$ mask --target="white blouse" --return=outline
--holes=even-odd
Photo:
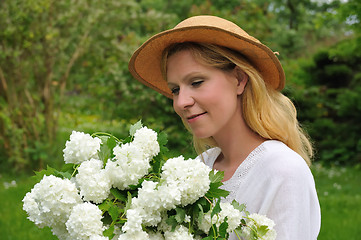
[[[251,152],[247,158],[243,161],[230,179],[224,182],[222,188],[228,190],[231,194],[224,200],[230,202],[235,199],[241,204],[246,204],[246,210],[250,212],[265,215],[275,221],[278,240],[312,240],[316,239],[320,230],[321,219],[320,208],[313,176],[308,166],[303,158],[283,143],[275,140],[269,140],[264,142]],[[207,165],[212,168],[215,161],[221,151],[219,148],[212,148],[202,154],[204,160]],[[229,240],[234,240],[238,239],[235,234],[231,234]]]

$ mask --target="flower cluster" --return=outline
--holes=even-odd
[[[71,135],[70,136],[70,141],[66,141],[66,148],[63,150],[64,154],[63,153],[65,163],[70,163],[79,164],[93,157],[97,157],[97,153],[100,149],[101,141],[102,140],[98,138],[94,138],[88,134],[87,134],[80,132],[73,131]]]
[[[164,165],[163,164],[161,178],[159,183],[151,181],[144,181],[137,197],[133,199],[129,210],[127,211],[128,215],[128,220],[123,227],[124,235],[121,239],[136,239],[141,234],[145,236],[145,239],[150,237],[142,230],[142,226],[156,226],[162,221],[162,213],[175,208],[179,205],[184,206],[191,204],[206,194],[209,189],[210,181],[208,176],[211,170],[204,164],[196,160],[189,159],[186,162],[183,157],[169,159]],[[165,231],[164,236],[171,235],[170,231]],[[187,229],[187,234],[189,234]]]
[[[75,184],[68,179],[62,179],[52,175],[48,176],[44,176],[42,180],[34,186],[31,192],[27,193],[23,200],[24,203],[23,208],[29,215],[29,220],[33,221],[37,226],[42,227],[47,226],[51,227],[54,233],[60,233],[56,235],[60,238],[64,235],[65,224],[71,213],[72,208],[83,202]]]
[[[277,234],[274,228],[275,224],[273,221],[266,217],[266,216],[253,213],[251,214],[250,214],[246,220],[246,226],[243,230],[242,235],[245,239],[251,239],[252,236],[254,236],[255,232],[259,231],[259,229],[263,226],[267,226],[269,230],[264,234],[263,239],[276,239]]]
[[[109,134],[89,134],[73,131],[63,151],[65,164],[61,171],[49,167],[36,175],[42,178],[24,198],[23,208],[28,214],[30,220],[40,227],[48,226],[59,239],[63,240],[124,240],[147,239],[151,240],[198,239],[226,239],[232,231],[236,231],[246,239],[264,235],[267,239],[275,239],[274,223],[270,219],[256,215],[249,215],[242,206],[235,202],[231,204],[220,202],[229,193],[219,188],[222,184],[223,173],[213,171],[197,159],[186,160],[181,156],[166,160],[166,136],[143,126],[139,122],[131,127],[129,137],[122,141]],[[263,230],[258,235],[258,229]]]
[[[211,213],[210,211],[205,214],[203,221],[199,222],[199,228],[205,232],[208,232],[211,227],[212,223],[216,223],[217,227],[219,227],[222,221],[223,223],[226,218],[228,218],[228,226],[227,231],[230,232],[234,231],[237,227],[241,224],[242,214],[241,212],[236,210],[230,203],[226,202],[224,203],[220,203],[220,208],[222,209],[219,214],[219,216],[214,215],[211,220]],[[219,219],[219,221],[217,221],[217,216]]]

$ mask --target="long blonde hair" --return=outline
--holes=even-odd
[[[237,66],[245,72],[248,76],[248,82],[241,97],[243,116],[246,123],[251,129],[265,139],[269,139],[278,140],[284,143],[304,158],[309,166],[313,155],[313,149],[308,136],[303,130],[298,122],[296,109],[291,100],[280,92],[267,85],[258,71],[239,53],[227,48],[209,44],[187,42],[174,45],[169,47],[163,52],[162,69],[164,79],[166,79],[166,65],[168,57],[179,51],[186,50],[190,50],[195,59],[208,66],[214,67],[228,72]],[[193,141],[194,147],[198,155],[210,147],[215,147],[216,143],[212,137],[204,139],[199,139],[193,135]],[[187,123],[183,121],[187,129],[191,131]]]

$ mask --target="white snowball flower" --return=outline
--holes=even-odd
[[[242,217],[243,217],[242,212],[241,212],[233,207],[230,203],[226,202],[222,202],[220,203],[221,211],[219,214],[220,216],[220,220],[222,223],[227,216],[228,220],[228,225],[227,232],[231,232],[233,231],[240,225]]]
[[[157,226],[162,220],[162,212],[172,209],[181,204],[186,205],[194,202],[202,196],[208,191],[210,182],[209,177],[209,172],[212,170],[202,163],[196,160],[189,160],[185,161],[183,157],[179,157],[168,160],[163,167],[162,179],[160,183],[149,181],[144,181],[141,188],[139,189],[137,197],[132,199],[132,203],[130,208],[127,212],[128,221],[122,228],[124,232],[134,231],[135,230],[140,229],[142,224],[145,226]]]
[[[99,235],[100,237],[103,233],[104,228],[105,229],[101,220],[102,218],[102,211],[95,205],[91,203],[86,202],[81,204],[76,205],[73,209],[66,224],[67,229],[70,235],[73,239],[82,240],[89,240],[90,236],[94,236]]]
[[[146,232],[141,230],[142,231],[140,231],[129,233],[128,232],[120,235],[118,239],[119,240],[149,240],[149,236]]]
[[[42,180],[33,187],[32,191],[27,193],[23,200],[24,203],[23,208],[29,215],[28,219],[32,221],[40,227],[49,226],[57,226],[61,223],[64,224],[68,218],[73,207],[82,202],[81,198],[74,183],[67,179],[62,179],[52,175],[48,176],[44,176]]]
[[[127,221],[123,226],[122,228],[123,232],[127,232],[129,234],[138,232],[142,230],[142,215],[139,211],[141,210],[139,209],[128,209],[127,212]]]
[[[65,163],[70,163],[79,164],[84,161],[88,160],[92,158],[97,158],[97,153],[100,148],[101,143],[101,139],[96,137],[94,138],[89,135],[82,132],[72,131],[72,133],[70,136],[70,141],[68,141],[67,140],[65,149],[63,151],[64,155],[63,153]]]
[[[164,209],[168,210],[176,208],[176,206],[181,204],[181,194],[182,194],[181,190],[178,185],[178,183],[171,183],[165,182],[159,186],[158,187],[158,197],[160,200],[159,204],[161,204],[162,209]]]
[[[215,214],[211,222],[211,210],[205,214],[203,219],[201,223],[197,223],[199,224],[199,228],[206,233],[208,233],[211,226],[216,223],[216,226],[219,227],[221,223],[223,223],[226,217],[227,217],[228,221],[227,220],[228,225],[227,232],[229,233],[235,230],[239,225],[243,216],[241,212],[233,207],[230,203],[226,202],[222,202],[220,203],[221,213],[220,211],[218,218]]]
[[[258,213],[253,213],[248,216],[251,219],[246,219],[246,221],[247,227],[243,228],[242,238],[243,237],[250,240],[251,232],[250,228],[256,228],[257,224],[259,226],[263,226],[263,225],[267,226],[269,230],[267,232],[261,239],[264,240],[272,240],[276,239],[277,235],[275,229],[274,230],[275,223],[270,219],[263,215],[257,214]]]
[[[138,180],[142,177],[148,173],[150,166],[149,159],[144,157],[143,151],[138,146],[131,143],[127,143],[120,146],[116,146],[113,150],[115,157],[113,160],[108,161],[105,168],[112,184],[115,187],[122,190],[126,189],[130,185],[134,185],[138,184]]]
[[[203,215],[203,217],[201,221],[198,221],[198,225],[199,229],[203,231],[203,232],[208,234],[209,230],[212,225],[211,218],[211,213],[210,211],[208,212],[207,213]],[[216,216],[214,216],[213,218],[214,224],[216,221]]]
[[[142,228],[142,226],[156,226],[160,223],[162,219],[162,215],[165,211],[165,210],[160,199],[159,189],[157,187],[158,183],[151,181],[143,181],[141,189],[139,187],[138,196],[133,198],[130,209],[128,209],[126,213],[127,217],[127,221],[121,229],[128,234],[132,234],[134,232],[139,232]]]
[[[138,192],[138,196],[137,198],[133,198],[132,202],[132,206],[135,207],[153,209],[157,210],[160,209],[160,205],[157,187],[157,183],[152,181],[144,181],[141,188],[139,188]]]
[[[89,240],[109,240],[109,238],[101,235],[94,235],[90,236]]]
[[[186,223],[190,223],[191,219],[191,216],[187,215],[185,215],[184,223],[185,222]]]
[[[53,235],[57,236],[58,239],[65,240],[73,240],[70,235],[66,228],[65,222],[60,224],[54,225],[51,228],[51,232],[52,230]]]
[[[78,173],[76,176],[76,181],[80,189],[80,193],[83,197],[85,201],[91,201],[95,203],[100,203],[104,201],[108,196],[110,192],[111,187],[111,183],[107,173],[103,168],[103,161],[95,159],[90,159],[92,160],[82,162],[78,169]]]
[[[192,240],[194,239],[192,234],[187,231],[189,230],[185,227],[181,225],[176,227],[175,231],[168,231],[164,233],[165,240]]]
[[[183,206],[194,203],[196,201],[206,193],[209,189],[210,181],[209,177],[209,173],[211,169],[203,163],[199,161],[194,159],[185,160],[181,155],[180,157],[170,159],[166,161],[162,168],[162,177],[168,184],[173,186],[177,185],[177,186],[181,192],[181,203]]]
[[[146,127],[142,127],[136,131],[134,135],[134,139],[133,143],[143,150],[144,153],[146,158],[151,158],[155,156],[160,152],[160,148],[159,144],[157,140],[157,133],[151,129],[149,129]]]
[[[147,226],[156,226],[161,220],[161,213],[163,210],[161,202],[159,198],[158,190],[156,188],[158,183],[150,181],[144,181],[141,188],[139,189],[137,198],[133,198],[132,201],[131,209],[137,209],[137,213],[142,219],[142,223]],[[128,211],[127,214],[128,217]]]
[[[150,232],[149,234],[148,232],[149,238],[149,240],[164,240],[164,236],[159,232],[155,232],[154,234],[154,232]]]

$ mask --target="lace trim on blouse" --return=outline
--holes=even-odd
[[[239,166],[233,175],[229,180],[223,182],[224,185],[220,187],[230,192],[230,194],[226,197],[225,202],[229,202],[233,201],[236,197],[236,193],[243,180],[250,170],[262,157],[267,148],[263,145],[268,141],[265,141],[253,150],[247,157]],[[213,168],[214,163],[221,151],[219,148],[215,148],[208,150],[205,157],[207,165]]]

